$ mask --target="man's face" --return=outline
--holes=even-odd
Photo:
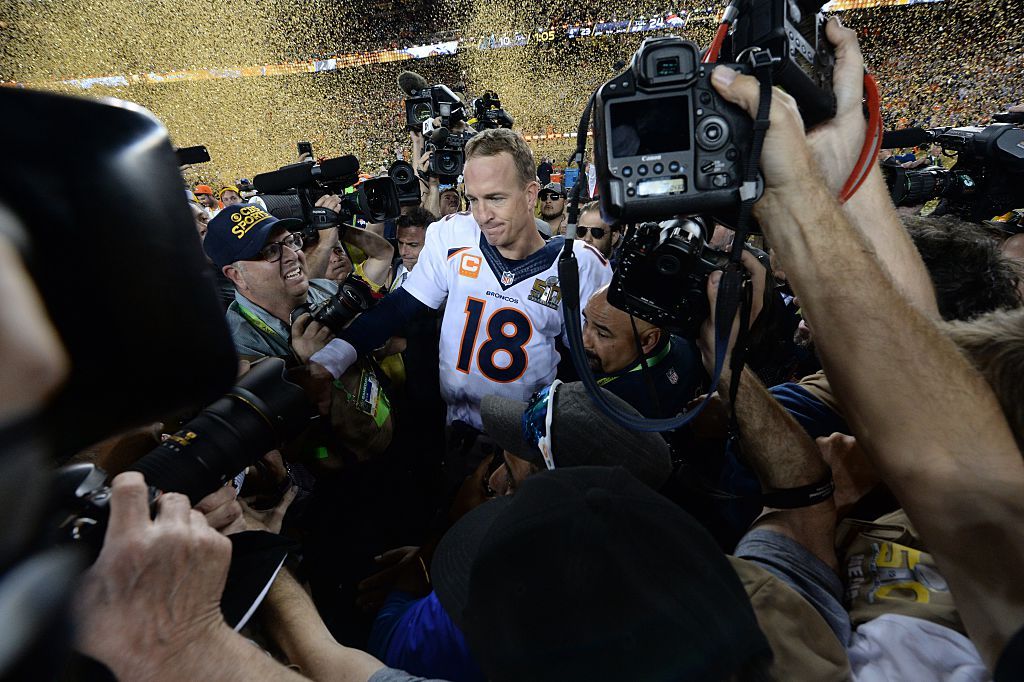
[[[637,358],[637,349],[628,315],[608,304],[606,288],[595,293],[585,307],[583,337],[585,353],[592,371],[605,374],[617,372],[631,365]],[[638,329],[645,327],[638,320]]]
[[[198,199],[202,204],[208,208],[217,208],[217,203],[213,196],[209,194],[199,194],[196,195]]]
[[[223,193],[220,200],[223,205],[226,208],[232,205],[244,203],[242,197],[237,193],[231,190],[228,190]]]
[[[236,286],[244,295],[263,307],[274,306],[283,306],[294,307],[304,302],[309,288],[305,257],[302,251],[297,251],[282,245],[280,261],[270,262],[260,257],[256,259],[244,261],[242,268],[236,268],[240,282],[236,280]],[[268,238],[264,249],[272,243],[284,240],[290,233],[283,229],[276,229]]]
[[[528,476],[538,471],[540,469],[526,460],[518,457],[507,451],[503,451],[504,462],[494,471],[488,480],[487,486],[498,496],[514,494],[517,489]]]
[[[599,211],[586,211],[578,220],[578,230],[584,241],[599,251],[606,258],[610,258],[614,244],[613,238],[614,234],[608,225],[601,220]]]
[[[539,199],[541,206],[541,217],[546,221],[550,221],[563,214],[565,206],[565,196],[546,191],[540,194]]]
[[[489,244],[496,247],[512,246],[530,231],[537,232],[533,215],[538,183],[533,181],[523,186],[516,172],[514,161],[509,153],[503,152],[493,156],[472,158],[466,162],[464,174],[466,194],[470,201],[472,213]]]
[[[447,190],[440,195],[439,200],[441,217],[459,212],[461,205],[461,199],[457,191],[453,190]]]
[[[425,236],[425,228],[417,226],[408,226],[410,227],[399,228],[397,232],[397,238],[399,254],[406,269],[412,271],[417,261],[424,244]]]
[[[195,226],[199,235],[201,242],[204,240],[208,229],[209,215],[205,209],[199,206],[194,203],[190,202],[189,206],[192,212]]]

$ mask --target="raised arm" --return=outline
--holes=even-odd
[[[761,163],[766,183],[766,193],[756,207],[757,217],[783,262],[791,282],[815,328],[815,340],[825,368],[858,439],[915,524],[949,582],[967,629],[988,664],[993,668],[1005,644],[1024,623],[1024,585],[1018,578],[1024,571],[1024,536],[1016,530],[1024,511],[1024,462],[991,388],[920,308],[895,284],[869,241],[851,224],[815,171],[816,165],[805,140],[802,123],[792,98],[776,89]],[[753,113],[759,97],[756,79],[726,74],[719,66],[715,86],[722,95]],[[921,268],[917,254],[907,254],[918,261],[908,268]]]
[[[394,249],[386,239],[372,231],[350,227],[343,229],[342,240],[346,243],[357,247],[365,253],[367,257],[361,266],[364,274],[374,284],[382,286],[388,286],[391,267],[394,256]]]

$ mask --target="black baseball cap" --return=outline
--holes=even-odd
[[[471,650],[489,680],[571,681],[576,680],[724,680],[756,656],[771,658],[771,652],[740,579],[713,538],[690,515],[619,467],[578,467],[542,472],[527,478],[516,494],[485,502],[458,521],[441,540],[432,563],[432,580],[441,605],[465,634]]]
[[[655,489],[660,488],[671,475],[671,455],[666,441],[656,433],[636,432],[624,428],[595,407],[581,381],[561,384],[555,389],[551,430],[552,458],[556,468],[586,466],[623,466],[638,479]],[[535,443],[530,442],[524,433],[523,415],[528,403],[493,395],[484,396],[481,403],[481,416],[485,433],[507,451],[542,468],[546,468],[542,454]],[[634,416],[641,416],[632,406],[602,387],[605,398],[621,411]]]

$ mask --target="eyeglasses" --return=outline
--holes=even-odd
[[[303,240],[300,234],[294,233],[289,235],[282,240],[266,244],[259,253],[257,258],[251,260],[264,260],[271,263],[277,262],[281,259],[282,253],[282,247],[287,247],[293,251],[298,252],[303,248]]]
[[[577,233],[579,238],[586,238],[588,231],[589,231],[595,239],[602,239],[606,236],[607,232],[606,228],[577,226]]]
[[[555,470],[555,465],[552,453],[552,445],[551,432],[555,391],[562,382],[556,379],[551,385],[533,394],[522,416],[522,430],[525,440],[536,445],[540,451],[548,470]]]

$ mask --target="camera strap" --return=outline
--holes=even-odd
[[[760,94],[757,112],[753,125],[752,151],[746,161],[740,194],[741,202],[730,255],[730,266],[723,279],[732,271],[741,279],[743,298],[739,301],[740,327],[731,358],[731,379],[729,389],[730,427],[733,434],[739,434],[739,427],[735,412],[735,403],[749,340],[750,314],[752,306],[752,289],[744,285],[742,275],[744,271],[742,257],[751,222],[753,206],[758,197],[757,186],[760,158],[764,142],[770,123],[769,117],[772,95],[772,81],[771,77],[773,60],[769,51],[756,49],[751,51],[749,58],[755,76],[759,82]],[[716,323],[722,320],[716,316]]]

